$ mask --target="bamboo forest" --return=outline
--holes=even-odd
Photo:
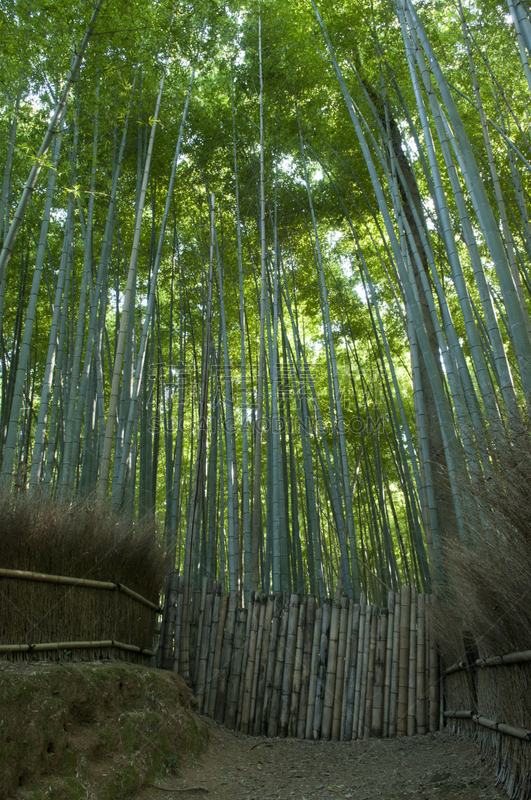
[[[484,487],[496,469],[496,452],[525,421],[531,398],[531,248],[530,13],[527,2],[512,0],[348,0],[333,4],[315,0],[265,0],[248,4],[227,0],[74,0],[70,4],[40,0],[1,0],[0,199],[0,490],[19,496],[106,505],[110,519],[155,520],[162,547],[193,588],[208,576],[247,601],[253,591],[360,597],[379,603],[405,583],[427,593],[444,588],[446,541],[481,541]]]

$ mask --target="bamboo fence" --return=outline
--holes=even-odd
[[[446,669],[444,673],[444,716],[454,731],[462,731],[474,735],[479,745],[483,758],[494,766],[498,780],[514,800],[527,800],[531,795],[531,696],[529,690],[531,683],[531,650],[527,650],[500,655],[483,654],[479,659],[469,661],[465,658]]]
[[[109,658],[145,663],[155,656],[152,648],[160,609],[158,605],[119,583],[0,568],[0,659],[14,661],[31,660],[97,660]],[[175,599],[167,592],[167,604]],[[175,626],[171,619],[168,624]]]
[[[221,596],[221,585],[205,578],[200,589],[195,591],[190,606],[189,662],[192,688],[197,698],[197,710],[233,729],[249,734],[335,741],[434,732],[440,725],[438,654],[430,633],[426,615],[429,599],[404,586],[399,594],[389,593],[387,609],[368,604],[362,595],[360,604],[344,596],[337,600],[326,599],[319,608],[314,597],[288,593],[267,595],[252,592],[247,607],[242,608],[236,595]],[[161,664],[178,672],[183,598],[182,579],[174,572],[166,595],[171,594],[173,607],[162,622]],[[168,655],[173,647],[172,665]]]

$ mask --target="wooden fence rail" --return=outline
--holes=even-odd
[[[387,609],[366,603],[363,597],[358,605],[343,596],[338,603],[327,598],[318,608],[315,597],[284,594],[264,595],[253,593],[246,608],[241,607],[235,595],[221,596],[221,585],[204,578],[202,588],[194,591],[190,610],[189,657],[190,682],[197,699],[198,711],[233,729],[251,734],[337,741],[371,737],[423,734],[440,728],[439,661],[435,644],[431,639],[425,613],[432,599],[404,585],[399,594],[389,593]],[[174,573],[167,592],[168,602],[163,621],[160,666],[178,672],[183,599],[182,578]]]

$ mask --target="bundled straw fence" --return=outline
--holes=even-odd
[[[327,599],[318,608],[315,597],[284,594],[264,595],[253,593],[247,608],[241,607],[236,595],[222,596],[221,585],[204,578],[201,590],[193,591],[189,636],[182,636],[183,604],[183,579],[173,572],[170,579],[161,635],[160,666],[183,673],[183,664],[188,665],[190,682],[197,699],[198,711],[244,733],[339,741],[371,737],[421,734],[439,729],[440,721],[438,654],[428,631],[426,612],[431,599],[404,585],[399,595],[390,592],[386,609],[361,601],[358,605],[343,596],[338,603]],[[184,642],[186,654],[179,647]]]
[[[455,731],[460,730],[476,735],[483,757],[495,767],[498,780],[506,789],[510,797],[525,800],[531,796],[531,651],[522,651],[504,655],[465,660],[448,668],[444,674],[445,716]]]
[[[35,659],[40,660],[93,660],[103,658],[111,658],[143,663],[154,656],[152,649],[159,606],[128,588],[117,583],[0,568],[0,659],[17,660]]]

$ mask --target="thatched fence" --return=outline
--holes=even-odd
[[[146,664],[155,654],[152,649],[159,610],[158,605],[119,583],[9,569],[0,569],[0,660],[96,660],[109,657]]]
[[[478,658],[466,658],[446,669],[444,676],[445,718],[455,731],[463,731],[474,735],[478,742],[483,758],[494,766],[498,781],[503,784],[510,797],[525,800],[531,796],[531,650]]]
[[[318,607],[315,597],[284,594],[264,595],[253,593],[247,608],[242,607],[236,595],[222,596],[221,585],[204,578],[202,589],[193,591],[189,636],[183,636],[182,578],[173,572],[167,587],[159,660],[160,666],[182,673],[184,664],[188,666],[187,676],[197,699],[198,711],[232,728],[246,733],[339,741],[366,737],[422,734],[440,728],[439,665],[435,644],[430,637],[426,611],[431,599],[404,585],[400,594],[389,593],[387,609],[366,603],[363,597],[358,605],[344,596],[338,601],[326,600]]]

